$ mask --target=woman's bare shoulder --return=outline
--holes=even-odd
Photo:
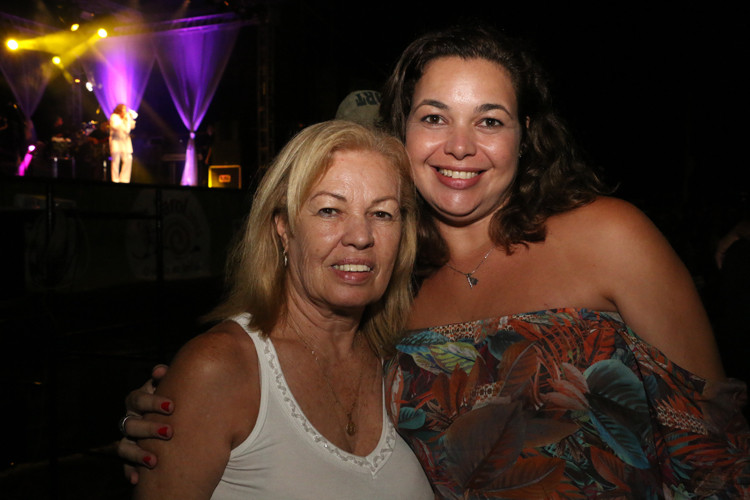
[[[590,204],[575,210],[550,226],[561,234],[568,248],[573,248],[578,263],[585,263],[589,270],[588,278],[602,295],[612,302],[625,321],[641,338],[667,355],[672,361],[705,378],[714,379],[724,377],[708,319],[690,274],[667,239],[645,213],[630,203],[616,198],[599,198]]]
[[[638,208],[633,204],[623,199],[612,197],[600,196],[593,201],[580,207],[551,218],[553,222],[557,220],[564,221],[570,221],[578,224],[583,222],[599,226],[600,224],[615,225],[618,227],[627,227],[634,224],[636,225],[649,222],[648,217]]]
[[[258,364],[253,341],[239,325],[225,321],[191,340],[178,351],[165,377],[159,384],[156,392],[171,398],[176,405],[172,415],[148,414],[147,419],[171,424],[176,431],[169,441],[150,439],[141,441],[143,447],[159,456],[159,467],[153,470],[143,470],[137,493],[145,497],[164,498],[163,491],[171,491],[170,497],[192,497],[196,491],[204,492],[207,498],[218,482],[233,448],[245,440],[252,430],[257,418],[260,398]]]
[[[599,197],[591,203],[565,213],[550,218],[548,225],[549,231],[553,232],[559,237],[564,238],[586,244],[589,248],[604,251],[608,249],[618,249],[652,243],[660,245],[664,243],[663,238],[660,232],[646,214],[630,202],[621,199],[610,197]]]
[[[187,342],[177,353],[163,382],[169,385],[170,375],[178,377],[182,381],[194,384],[223,386],[229,379],[242,380],[257,374],[257,357],[254,343],[242,327],[233,321],[224,321]]]

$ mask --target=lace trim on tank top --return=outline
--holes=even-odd
[[[271,341],[266,338],[262,338],[264,354],[273,373],[273,380],[290,412],[291,416],[304,430],[317,446],[344,462],[353,464],[367,470],[374,476],[388,459],[394,450],[396,441],[396,432],[395,428],[388,419],[383,410],[383,431],[375,450],[365,457],[361,457],[342,450],[325,438],[308,420],[299,407],[292,393],[287,384],[278,361],[277,355]]]

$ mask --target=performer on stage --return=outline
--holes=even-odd
[[[130,132],[135,126],[135,120],[137,113],[133,110],[128,110],[125,104],[120,103],[115,108],[110,119],[110,134],[109,138],[111,162],[111,176],[113,182],[129,183],[131,175],[133,148],[130,136]]]

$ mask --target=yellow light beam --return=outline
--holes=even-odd
[[[52,53],[50,54],[63,54],[72,50],[82,45],[87,46],[100,39],[108,36],[107,30],[101,26],[95,31],[83,29],[79,29],[75,31],[62,31],[24,40],[14,40],[17,44],[17,48],[23,50],[33,50]]]
[[[18,41],[19,49],[26,50],[33,50],[54,53],[61,53],[65,51],[70,47],[80,43],[81,38],[87,36],[78,32],[63,31],[29,39]]]

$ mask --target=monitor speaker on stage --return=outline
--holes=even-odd
[[[213,165],[209,167],[209,173],[208,186],[211,188],[233,188],[237,189],[241,188],[241,170],[240,165]]]

